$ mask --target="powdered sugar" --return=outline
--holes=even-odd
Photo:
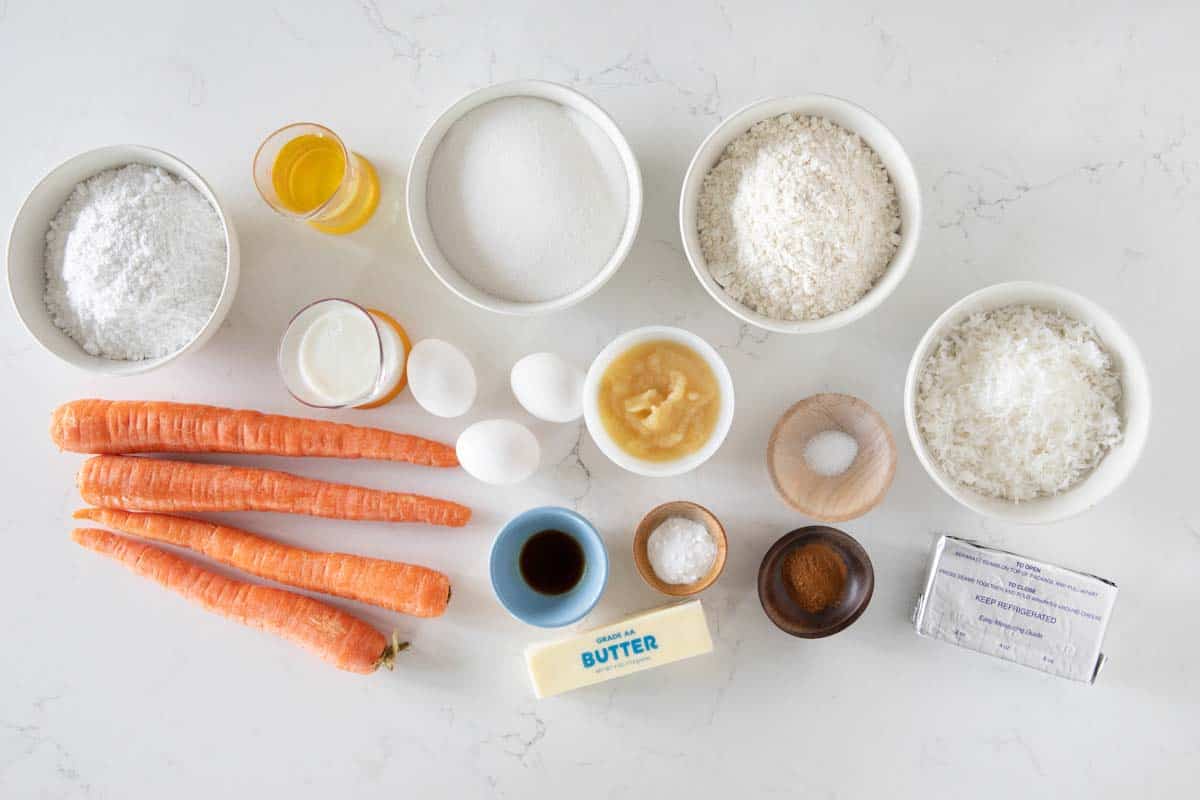
[[[45,268],[47,281],[44,299],[56,325],[90,353],[121,361],[162,357],[181,349],[201,330],[217,304],[225,278],[227,251],[224,228],[215,210],[193,186],[159,168],[137,163],[96,174],[77,186],[52,221],[46,236]]]
[[[759,313],[780,320],[814,320],[848,308],[869,291],[886,270],[899,245],[900,214],[896,190],[877,154],[857,135],[824,118],[789,114],[761,121],[732,141],[704,180],[699,199],[698,224],[701,245],[710,273],[730,296]]]

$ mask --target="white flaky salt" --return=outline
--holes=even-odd
[[[699,580],[707,575],[717,555],[717,544],[704,524],[682,517],[668,517],[654,529],[646,541],[649,560],[655,574],[663,581],[670,584],[688,584]]]

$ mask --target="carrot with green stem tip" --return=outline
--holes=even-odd
[[[142,538],[190,549],[227,565],[276,582],[372,604],[418,617],[435,617],[444,613],[451,593],[450,581],[446,575],[426,567],[348,554],[313,551],[288,545],[238,529],[189,518],[150,513],[136,513],[110,508],[87,508],[75,512],[74,517]]]
[[[206,452],[385,460],[441,467],[459,465],[453,446],[415,436],[339,423],[204,405],[154,401],[111,401],[99,399],[81,399],[59,406],[51,415],[50,438],[62,449],[91,454],[192,453]]]
[[[423,496],[320,481],[273,470],[125,456],[103,455],[86,459],[77,476],[77,485],[85,502],[95,506],[121,508],[134,511],[177,512],[268,511],[339,519],[426,523],[459,527],[469,522],[471,509],[450,501]]]
[[[367,675],[381,667],[392,668],[396,654],[408,645],[393,638],[390,644],[383,634],[356,617],[318,600],[286,590],[252,584],[224,577],[165,550],[130,538],[95,529],[77,528],[72,533],[72,539],[82,546],[115,559],[136,573],[154,581],[208,610],[245,625],[272,633],[305,648],[341,669]]]

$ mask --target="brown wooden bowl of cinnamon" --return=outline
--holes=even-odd
[[[809,526],[785,534],[768,550],[760,566],[758,584],[760,601],[765,612],[775,625],[791,635],[804,638],[822,638],[843,630],[859,618],[870,602],[874,587],[874,573],[870,558],[859,542],[844,532],[827,526]]]

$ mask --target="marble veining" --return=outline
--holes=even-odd
[[[7,304],[0,314],[0,366],[9,380],[0,469],[0,533],[10,549],[0,592],[0,798],[108,798],[245,796],[486,798],[676,796],[1084,798],[1191,796],[1200,773],[1200,645],[1183,612],[1199,602],[1200,514],[1194,484],[1200,338],[1195,333],[1200,108],[1195,100],[1197,7],[1123,2],[1101,9],[1066,0],[1004,4],[700,2],[582,4],[355,0],[332,2],[162,4],[133,0],[65,7],[25,0],[0,0],[0,57],[8,114],[0,132],[0,219],[11,220],[29,188],[53,165],[88,148],[130,140],[162,148],[192,163],[233,211],[243,250],[243,283],[227,323],[204,350],[145,377],[98,380],[55,363],[32,342]],[[543,469],[522,487],[499,489],[404,465],[240,459],[304,474],[462,499],[477,509],[474,523],[460,532],[239,514],[221,518],[298,544],[429,564],[452,575],[455,597],[444,619],[412,620],[350,603],[340,604],[414,642],[394,672],[365,678],[341,674],[285,644],[210,616],[69,542],[78,456],[56,453],[45,437],[45,417],[58,402],[85,396],[190,400],[298,413],[273,370],[276,339],[296,307],[333,294],[370,302],[395,313],[413,335],[455,340],[477,363],[481,400],[464,420],[431,419],[407,397],[383,409],[324,415],[452,440],[467,423],[498,415],[529,421],[543,444]],[[900,395],[911,349],[932,320],[954,300],[986,284],[1015,279],[1046,280],[1083,293],[1117,315],[1149,362],[1156,414],[1143,462],[1127,483],[1094,511],[1047,528],[1023,528],[977,517],[940,493],[906,444]],[[729,315],[700,288],[683,255],[676,223],[680,183],[695,148],[724,115],[763,97],[810,92],[837,94],[874,111],[909,149],[925,192],[926,222],[912,271],[884,306],[843,330],[804,338],[768,334]],[[564,82],[595,98],[623,128],[642,164],[646,205],[638,240],[619,274],[586,303],[552,318],[516,319],[487,315],[456,300],[421,265],[406,228],[403,187],[411,150],[438,111],[472,88],[526,77]],[[714,654],[539,703],[524,676],[523,647],[556,636],[511,620],[492,598],[486,570],[491,536],[508,518],[533,505],[562,504],[588,516],[607,538],[610,586],[584,628],[664,602],[640,581],[629,554],[634,525],[650,507],[671,499],[696,499],[722,518],[731,543],[725,574],[703,597],[716,647]],[[895,485],[879,510],[842,526],[862,541],[876,566],[873,604],[851,629],[822,642],[795,641],[771,627],[754,592],[758,562],[775,537],[806,523],[773,496],[763,456],[772,425],[789,404],[817,391],[849,391],[880,409],[901,448]],[[699,471],[673,479],[638,480],[609,463],[578,422],[558,426],[527,420],[508,393],[508,372],[517,357],[550,347],[582,366],[622,330],[653,323],[680,324],[707,338],[728,362],[736,386],[738,414],[722,451]],[[1096,687],[1082,687],[916,638],[908,620],[936,534],[954,533],[1111,578],[1121,586],[1106,648],[1110,661]],[[296,118],[326,122],[377,165],[384,192],[369,226],[345,239],[327,238],[271,214],[250,184],[250,158],[263,135]]]

